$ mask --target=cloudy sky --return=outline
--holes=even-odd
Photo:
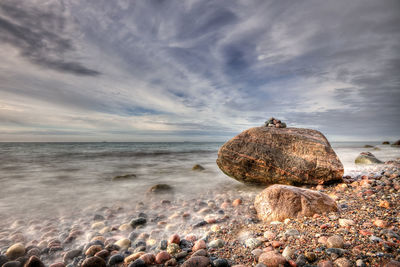
[[[400,136],[400,2],[396,0],[274,1],[240,0],[236,1],[174,0],[37,0],[0,0],[0,141],[161,141],[204,140],[223,141],[250,127],[260,125],[272,115],[283,120],[291,127],[306,127],[320,130],[331,140],[398,140]]]

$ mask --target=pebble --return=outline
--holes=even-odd
[[[259,263],[262,263],[270,267],[279,267],[280,265],[285,266],[286,262],[287,262],[285,258],[280,254],[274,251],[270,251],[261,254],[258,260]]]
[[[196,257],[192,257],[185,261],[181,266],[184,267],[207,267],[210,263],[210,262],[209,258],[202,256],[194,256]]]
[[[45,266],[41,260],[36,256],[31,256],[25,264],[24,267],[45,267]]]
[[[196,241],[192,249],[194,252],[201,249],[206,249],[206,244],[204,240],[200,239],[201,240]]]
[[[141,217],[139,217],[139,218],[131,220],[130,223],[130,225],[134,228],[136,228],[138,226],[143,225],[147,223],[147,220],[145,218]]]
[[[111,256],[108,261],[108,265],[115,265],[123,262],[124,260],[124,256],[120,254],[115,254]]]
[[[286,237],[293,236],[295,237],[299,237],[300,236],[300,232],[298,230],[294,229],[290,229],[288,230],[284,233],[285,238]]]
[[[154,264],[156,259],[154,255],[155,254],[149,253],[147,253],[140,256],[140,259],[142,259],[146,265],[152,265]]]
[[[343,238],[341,236],[337,235],[332,235],[334,236],[330,236],[327,240],[327,247],[330,248],[343,248],[344,244]]]
[[[17,243],[8,248],[5,254],[9,259],[13,260],[24,255],[25,253],[25,248],[23,244],[21,243]]]
[[[355,225],[355,224],[354,220],[348,219],[339,219],[339,225],[343,227],[347,227]]]
[[[225,242],[221,239],[217,239],[212,241],[207,245],[211,248],[222,248],[224,246]]]
[[[124,260],[125,265],[126,265],[140,258],[140,256],[144,255],[146,253],[144,252],[137,252],[135,253],[134,253],[126,257]]]
[[[100,221],[101,222],[96,222],[91,225],[91,229],[95,230],[96,229],[101,229],[105,227],[105,223]]]
[[[257,249],[252,250],[251,252],[252,256],[253,254],[255,258],[258,259],[260,255],[264,252],[262,249],[257,248]]]
[[[173,256],[179,252],[180,252],[180,248],[178,244],[172,243],[168,245],[167,248],[167,252],[171,255]]]
[[[351,267],[352,265],[352,264],[347,258],[341,257],[343,258],[338,258],[338,259],[334,261],[334,264],[338,267]]]
[[[180,241],[180,238],[178,234],[174,234],[170,236],[168,240],[168,244],[174,243],[179,245]]]
[[[366,267],[367,265],[362,261],[364,260],[358,259],[356,262],[356,267]]]
[[[378,227],[383,228],[387,228],[389,225],[389,223],[383,220],[379,219],[378,219],[374,221],[373,224]]]
[[[121,239],[114,243],[114,244],[118,246],[122,249],[124,250],[128,248],[129,248],[129,247],[131,243],[130,239],[124,238]]]
[[[276,234],[271,231],[265,231],[264,233],[264,237],[271,241],[272,239],[273,241],[276,237]]]
[[[94,245],[90,246],[85,252],[85,255],[90,256],[94,256],[95,254],[103,249],[102,246],[98,245]]]
[[[109,256],[110,252],[107,250],[104,249],[100,251],[95,254],[95,256],[101,257],[101,258],[105,259]]]
[[[106,267],[106,263],[105,262],[102,258],[95,256],[91,257],[90,257],[84,260],[81,266],[82,267]]]
[[[255,238],[250,238],[245,241],[245,246],[253,250],[254,249],[262,244],[262,243],[259,239]]]
[[[310,263],[315,261],[317,259],[317,255],[313,252],[309,252],[307,250],[304,254],[304,255],[308,262],[310,262]]]
[[[170,259],[171,259],[171,255],[167,252],[166,251],[162,251],[160,252],[156,255],[155,262],[158,264],[163,264]]]
[[[282,256],[286,258],[287,259],[291,259],[295,252],[296,251],[289,246],[286,246],[282,253]]]
[[[232,206],[235,207],[236,207],[242,204],[242,199],[238,198],[239,199],[235,199],[232,203]]]

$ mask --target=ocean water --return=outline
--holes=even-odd
[[[252,190],[252,188],[241,184],[223,174],[215,163],[219,147],[224,143],[199,143],[183,142],[181,143],[0,143],[0,213],[2,218],[46,216],[50,214],[61,214],[91,206],[111,205],[120,202],[126,203],[133,206],[146,198],[146,192],[153,184],[166,183],[173,187],[176,198],[196,198],[197,195],[228,190]],[[400,157],[400,149],[371,142],[356,143],[346,142],[336,143],[331,144],[344,165],[345,174],[358,175],[374,171],[375,166],[356,166],[353,161],[359,153],[365,151],[370,151],[383,161],[395,159]],[[127,174],[135,174],[136,178],[130,180],[117,182],[111,181],[113,177]],[[199,172],[191,171],[194,164],[200,164],[205,167],[205,171]],[[377,146],[379,150],[362,147],[366,144]]]

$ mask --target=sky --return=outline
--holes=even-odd
[[[248,128],[261,125],[272,116],[286,122],[289,127],[313,128],[320,131],[332,141],[400,140],[400,0],[336,0],[332,1],[246,0],[145,0],[141,1],[127,0],[0,0],[0,141],[225,141]]]

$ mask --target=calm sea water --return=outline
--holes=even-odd
[[[241,191],[245,186],[226,176],[219,170],[215,162],[218,150],[222,143],[185,143],[0,143],[0,214],[16,215],[21,214],[45,214],[49,212],[54,213],[77,209],[93,204],[104,205],[120,201],[129,202],[133,205],[144,198],[144,194],[150,186],[160,183],[166,183],[175,188],[176,197],[187,198],[194,197],[199,193],[236,187]],[[358,167],[353,164],[355,158],[361,151],[370,151],[383,161],[394,159],[400,157],[400,149],[371,142],[367,144],[376,145],[380,150],[362,148],[366,143],[343,143],[331,143],[345,167],[345,173],[355,175],[365,172],[373,171],[375,167]],[[129,181],[117,182],[111,182],[112,177],[127,174],[134,174],[138,177]],[[206,170],[202,172],[196,172],[191,170],[194,164],[201,164]]]

